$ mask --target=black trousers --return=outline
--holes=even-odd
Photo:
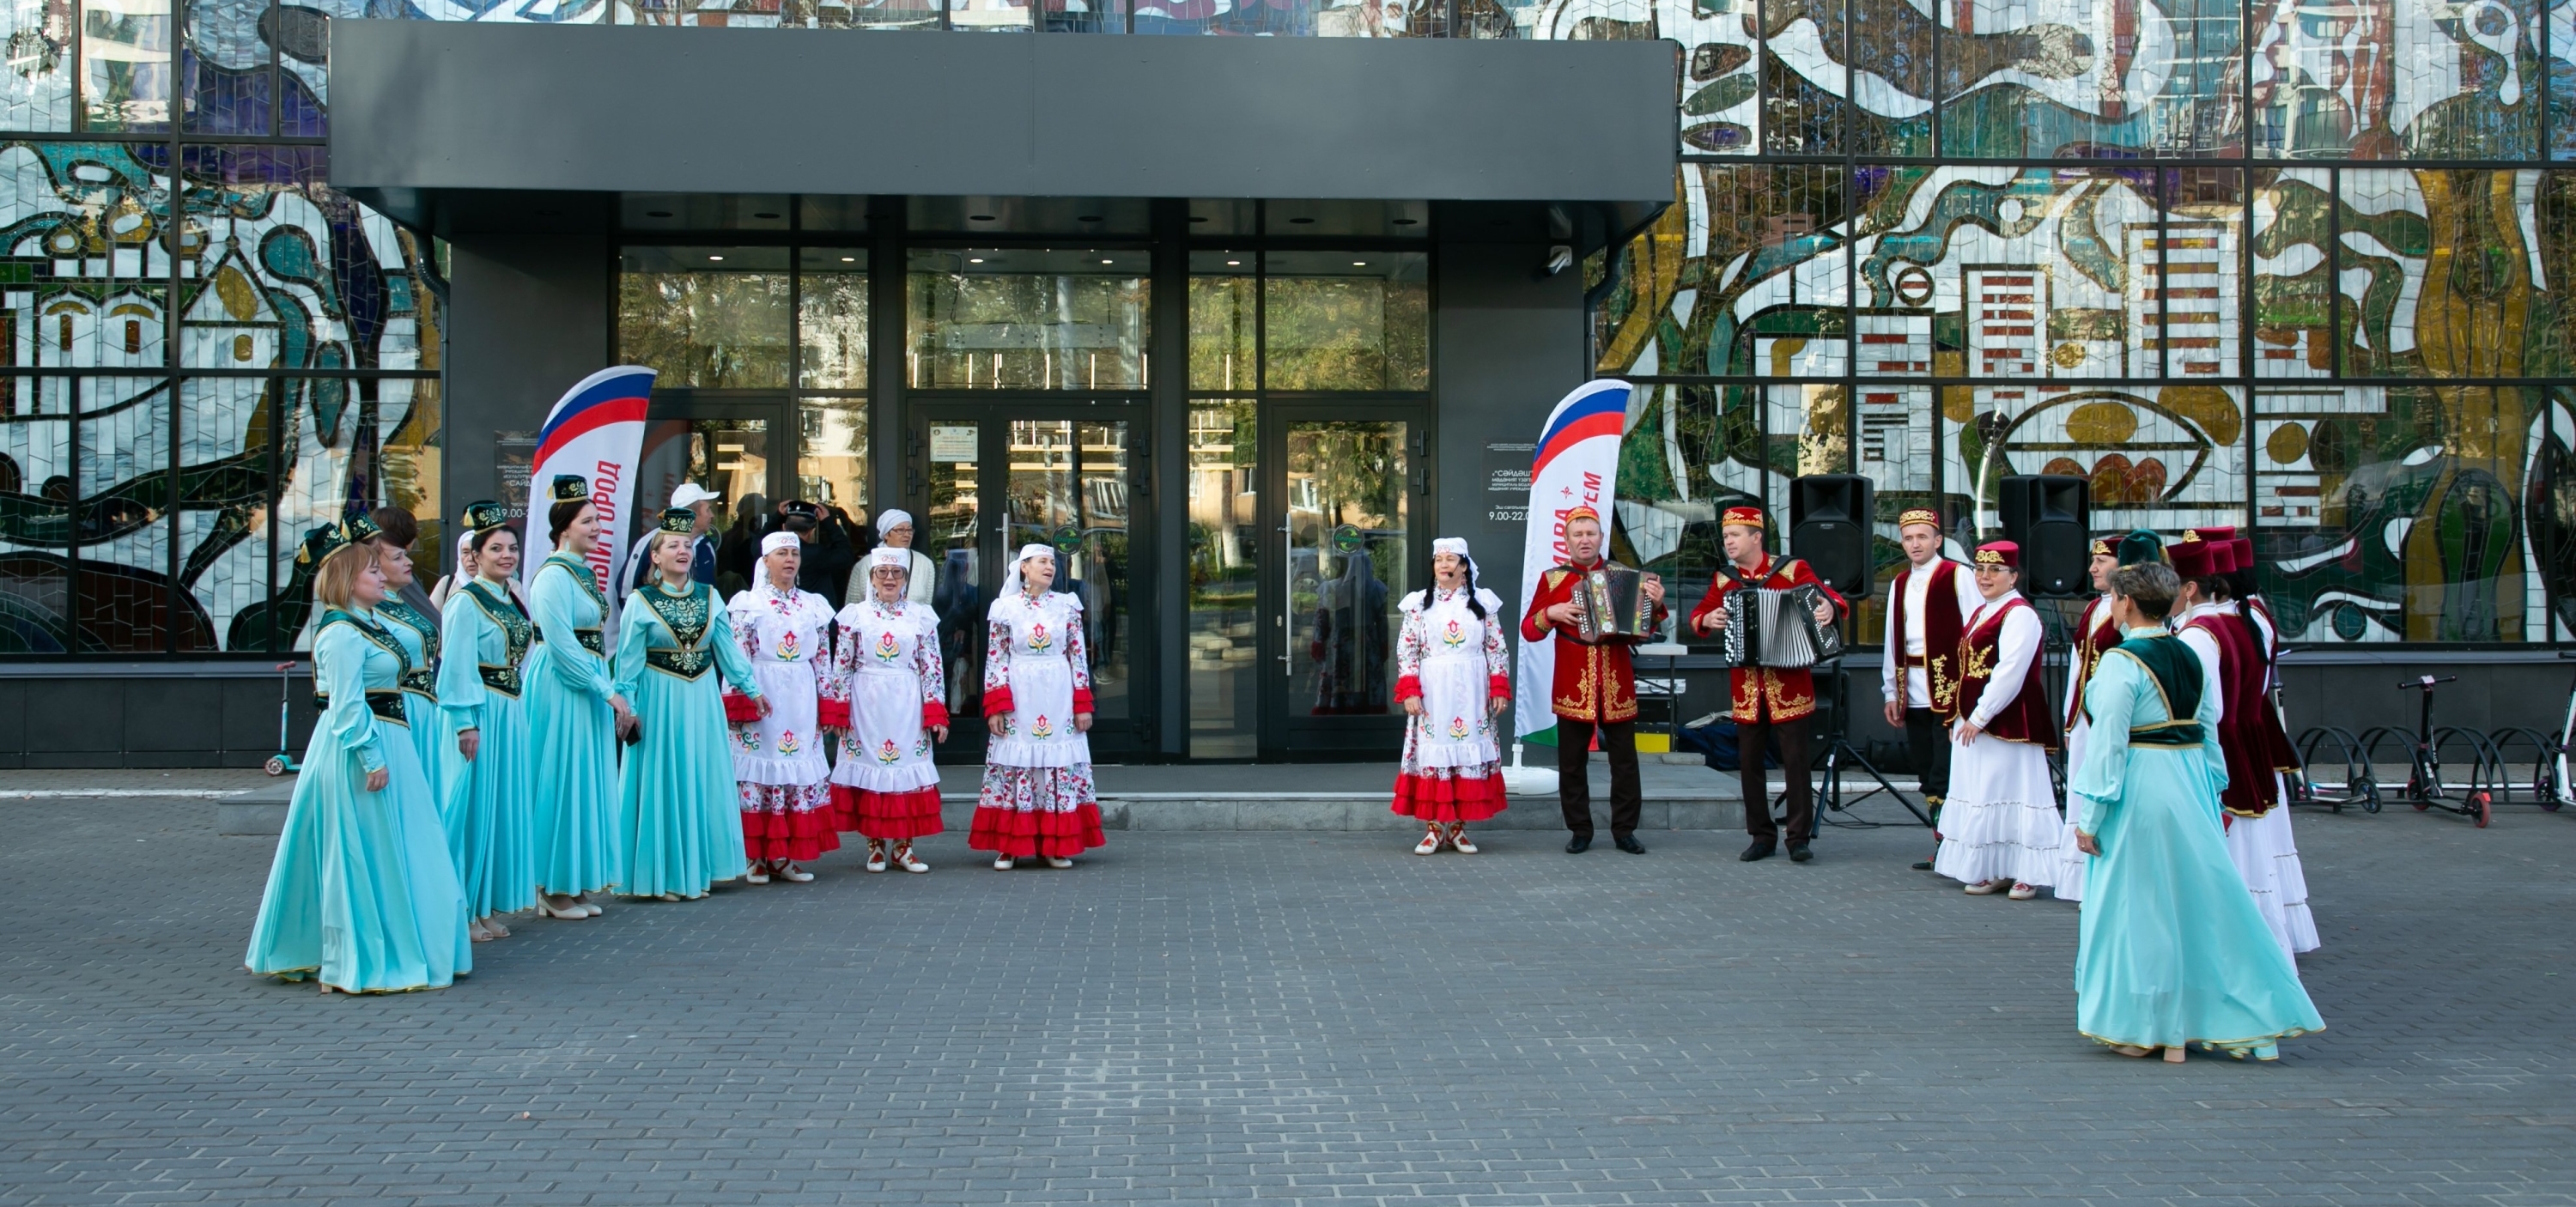
[[[1597,727],[1602,750],[1607,754],[1611,777],[1610,806],[1613,836],[1631,835],[1640,824],[1642,795],[1633,721],[1600,723],[1557,717],[1561,809],[1567,829],[1574,835],[1589,838],[1595,833],[1588,782],[1589,750]]]
[[[1946,797],[1949,781],[1951,745],[1945,723],[1930,708],[1908,708],[1905,713],[1905,732],[1911,764],[1916,769],[1927,808],[1937,823],[1939,810]]]
[[[1810,744],[1813,715],[1792,720],[1755,723],[1738,722],[1739,774],[1748,834],[1757,840],[1780,841],[1778,827],[1771,815],[1764,761],[1767,742],[1776,734],[1786,783],[1786,819],[1789,843],[1811,841],[1816,827],[1810,773],[1813,756]]]

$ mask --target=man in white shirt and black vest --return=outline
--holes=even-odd
[[[1970,572],[1961,564],[1943,557],[1940,517],[1933,509],[1915,508],[1899,514],[1900,543],[1909,561],[1892,585],[1887,624],[1883,714],[1887,724],[1905,733],[1910,761],[1919,778],[1921,792],[1936,823],[1948,790],[1950,749],[1946,726],[1956,715],[1956,696],[1960,674],[1956,653],[1966,617],[1983,601]],[[1916,870],[1931,870],[1932,859],[1916,862]]]

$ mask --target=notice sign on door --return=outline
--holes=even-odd
[[[932,461],[971,464],[978,456],[978,428],[973,424],[953,425],[932,424],[930,431],[929,457]]]

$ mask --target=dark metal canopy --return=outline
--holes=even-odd
[[[546,229],[566,214],[565,200],[612,193],[1299,199],[1586,203],[1617,228],[1635,225],[1673,199],[1678,49],[1670,42],[1556,42],[891,33],[339,20],[332,29],[331,183],[417,228]]]

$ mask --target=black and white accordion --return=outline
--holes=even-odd
[[[1585,643],[1596,643],[1606,637],[1650,637],[1656,630],[1653,603],[1642,590],[1643,572],[1611,563],[1587,572],[1580,572],[1570,596],[1576,611],[1575,633]]]
[[[1720,661],[1726,667],[1804,668],[1839,656],[1843,650],[1839,630],[1834,625],[1817,623],[1814,614],[1817,605],[1827,602],[1818,585],[1804,584],[1784,589],[1748,588],[1733,591],[1727,598],[1726,617],[1721,636]]]

